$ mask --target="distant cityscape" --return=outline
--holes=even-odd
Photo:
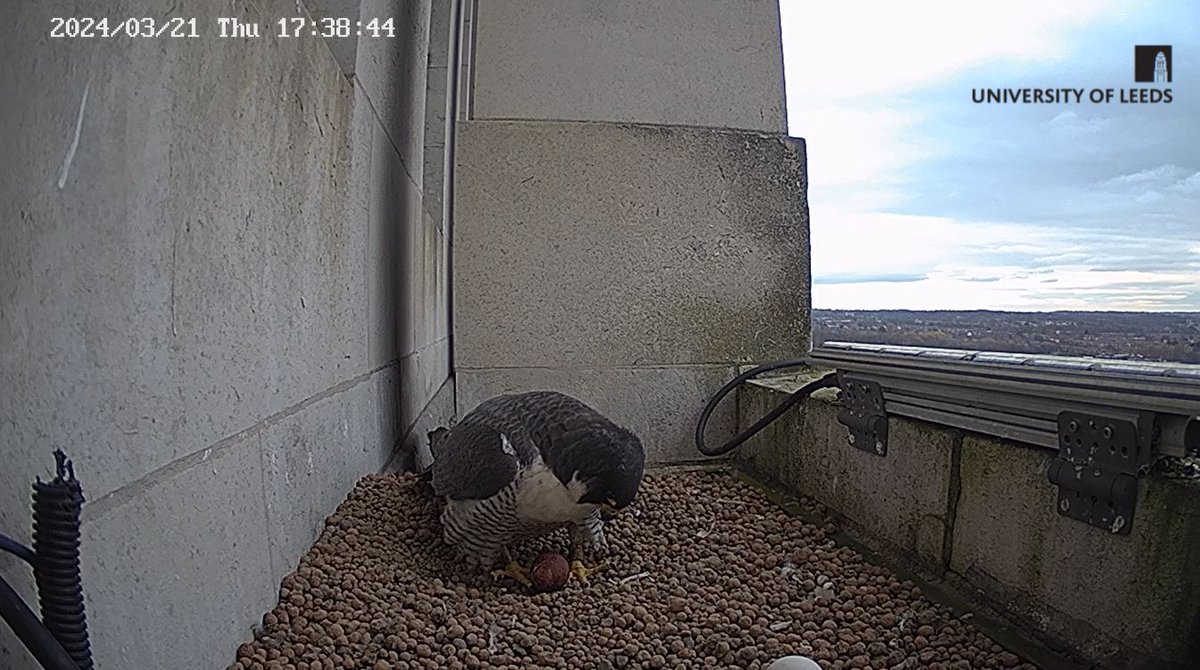
[[[813,310],[813,345],[817,346],[827,341],[841,341],[1057,355],[1085,356],[1115,359],[1200,363],[1200,312],[1163,313],[1110,312],[908,311]]]

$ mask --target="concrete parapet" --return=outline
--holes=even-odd
[[[1034,636],[1113,669],[1198,667],[1200,660],[1200,572],[1200,485],[1148,475],[1142,478],[1132,534],[1122,537],[1061,516],[1055,510],[1056,490],[1046,478],[1052,452],[921,422],[891,418],[888,455],[881,459],[848,446],[845,427],[837,422],[837,406],[827,398],[809,400],[744,445],[736,459],[748,471],[823,503],[843,518],[849,532],[886,557],[917,569],[990,608]],[[743,386],[739,424],[745,428],[782,401],[804,379],[775,380]]]

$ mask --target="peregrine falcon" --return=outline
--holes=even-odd
[[[644,451],[640,439],[579,400],[558,392],[537,391],[493,397],[478,406],[450,429],[439,429],[430,434],[433,462],[428,471],[434,493],[447,501],[441,516],[444,540],[457,548],[461,557],[474,567],[491,568],[502,556],[508,566],[492,572],[494,577],[509,576],[528,586],[527,571],[512,558],[509,547],[564,527],[572,527],[571,572],[585,586],[588,575],[606,566],[585,567],[582,560],[583,543],[595,553],[607,550],[601,510],[614,514],[634,501],[644,474]]]

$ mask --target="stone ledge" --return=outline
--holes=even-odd
[[[933,576],[975,602],[992,607],[1014,625],[1049,645],[1079,653],[1106,668],[1195,668],[1200,660],[1200,604],[1188,595],[1200,592],[1200,579],[1193,567],[1200,563],[1200,485],[1156,476],[1142,477],[1137,511],[1131,536],[1115,536],[1058,515],[1053,508],[1055,489],[1045,478],[1050,452],[922,422],[893,418],[888,457],[878,460],[848,447],[833,404],[806,402],[745,444],[736,459],[748,471],[829,506],[867,546]],[[746,427],[817,373],[810,371],[753,382],[742,388],[739,426]],[[920,519],[934,520],[945,531],[940,542],[935,534],[904,531],[921,527]],[[936,496],[915,494],[913,482],[937,492]],[[878,500],[890,501],[882,513],[871,506]]]

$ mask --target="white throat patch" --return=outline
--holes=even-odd
[[[578,499],[586,493],[587,489],[585,484],[574,477],[564,486],[549,468],[542,461],[538,460],[522,473],[517,488],[516,507],[519,514],[525,518],[547,523],[562,523],[580,521],[599,508],[599,504],[577,504]]]

